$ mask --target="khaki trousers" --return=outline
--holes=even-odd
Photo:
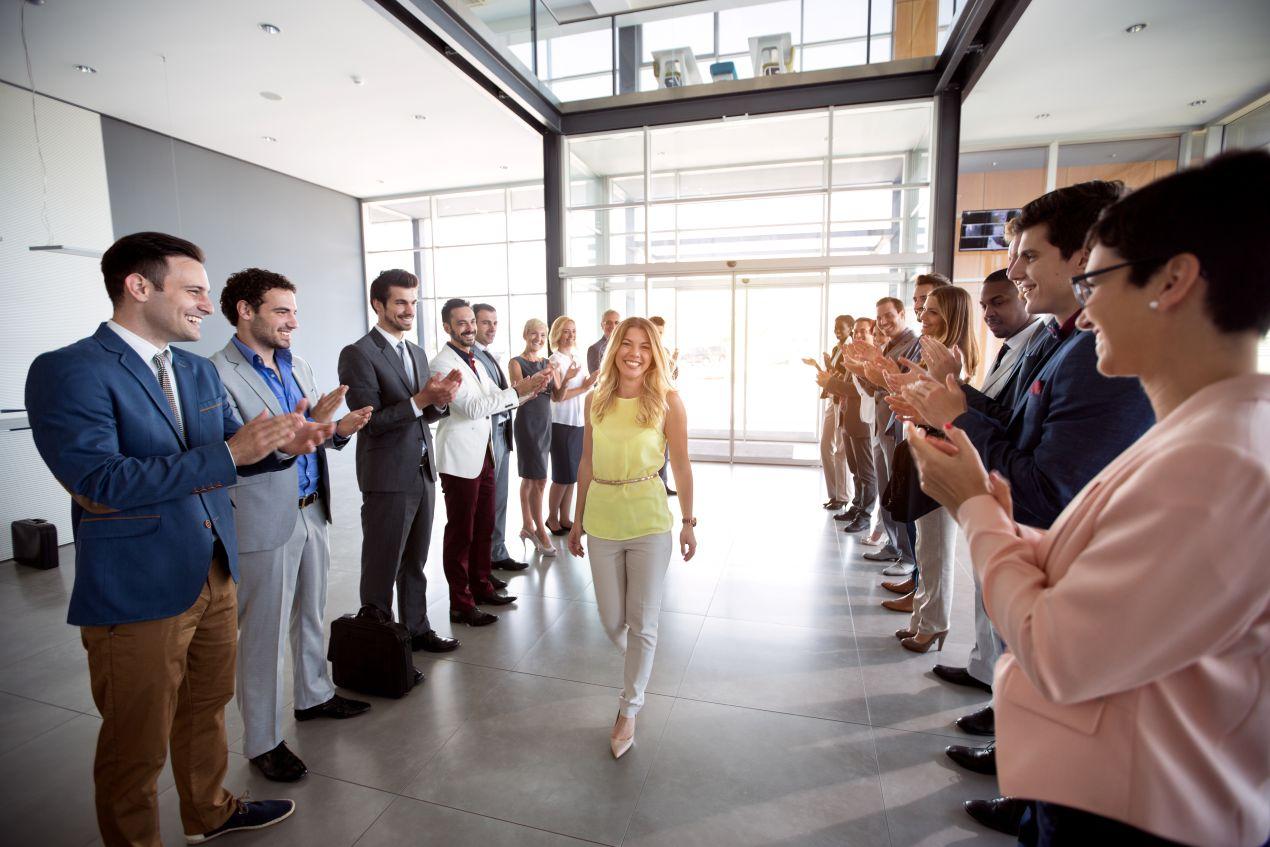
[[[176,616],[152,621],[81,628],[82,640],[87,651],[93,699],[103,718],[94,763],[95,796],[98,822],[105,847],[123,845],[150,847],[161,844],[156,784],[170,749],[185,834],[202,834],[223,825],[235,808],[235,798],[221,786],[228,766],[224,708],[233,695],[237,636],[236,587],[223,560],[218,557],[212,562],[205,585],[191,608]]]

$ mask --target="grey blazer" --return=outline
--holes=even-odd
[[[276,549],[289,539],[298,516],[297,470],[293,465],[283,470],[241,478],[230,490],[238,536],[238,551],[244,553]],[[250,420],[266,410],[271,414],[280,414],[284,411],[273,392],[231,339],[224,348],[210,357],[225,387],[230,408],[240,421]],[[325,452],[328,447],[342,448],[347,439],[333,438],[317,449],[320,501],[328,523],[332,518],[328,468]],[[303,394],[312,406],[319,398],[311,368],[301,357],[292,355],[292,367],[295,378]]]
[[[594,373],[598,371],[602,362],[603,357],[607,349],[609,339],[602,337],[587,348],[587,357],[588,373]]]
[[[338,371],[340,383],[348,386],[346,401],[350,410],[370,406],[374,409],[370,422],[358,433],[356,449],[357,478],[361,492],[405,492],[414,488],[421,456],[425,447],[431,456],[433,449],[432,435],[427,423],[436,421],[449,414],[430,405],[423,408],[421,416],[417,415],[411,402],[412,393],[400,357],[380,331],[372,329],[369,333],[343,349],[339,357]],[[416,385],[423,387],[431,375],[427,355],[415,344],[407,342],[414,364]],[[431,460],[428,464],[433,483],[437,478],[436,463]]]

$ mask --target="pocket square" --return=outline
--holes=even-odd
[[[1042,393],[1043,387],[1043,382],[1038,379],[1031,385],[1030,394],[1034,396],[1038,396]]]

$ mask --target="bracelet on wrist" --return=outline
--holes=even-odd
[[[694,517],[690,518],[683,518],[682,523],[691,527],[695,528],[697,525],[697,519]]]

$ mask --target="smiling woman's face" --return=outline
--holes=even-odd
[[[637,379],[642,378],[651,366],[653,356],[652,343],[645,331],[637,326],[630,326],[623,335],[616,352],[616,362],[619,373],[624,378]]]

